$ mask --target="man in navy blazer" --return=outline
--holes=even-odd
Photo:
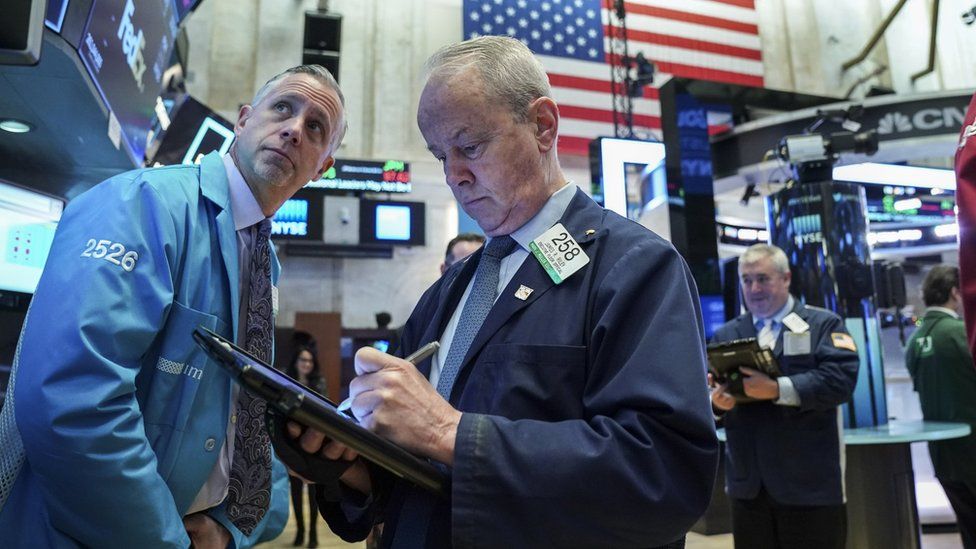
[[[358,460],[341,478],[339,501],[325,502],[321,509],[331,528],[346,540],[363,539],[373,523],[384,522],[382,547],[651,547],[677,542],[707,507],[719,454],[708,402],[703,333],[698,296],[688,267],[670,244],[641,225],[603,209],[564,177],[556,153],[559,113],[542,66],[522,43],[507,37],[483,37],[444,48],[428,61],[429,77],[420,100],[418,123],[429,149],[443,165],[447,181],[461,207],[477,221],[490,240],[465,261],[455,264],[424,294],[405,326],[398,356],[404,356],[430,341],[441,341],[441,351],[416,366],[399,358],[365,348],[356,355],[357,378],[349,385],[353,411],[363,426],[444,467],[451,477],[451,497],[441,500]],[[304,449],[338,459],[346,449],[309,430],[301,438]],[[469,305],[481,302],[476,288],[495,286],[497,293],[480,325],[471,326]],[[450,389],[439,392],[451,370],[451,350],[474,332]],[[544,263],[529,251],[537,245],[554,251]],[[491,269],[498,260],[491,285],[478,283]],[[495,255],[496,245],[506,242],[513,248]]]
[[[742,368],[744,394],[757,401],[737,403],[725,384],[715,386],[710,397],[717,415],[724,415],[726,434],[726,488],[732,502],[733,530],[736,548],[777,547],[844,548],[846,537],[846,517],[842,460],[844,450],[839,406],[852,397],[859,363],[855,344],[839,316],[826,310],[801,304],[789,294],[791,275],[786,254],[776,246],[759,244],[749,247],[739,260],[739,274],[743,296],[749,312],[722,326],[714,335],[713,342],[757,337],[761,345],[772,348],[783,375],[775,380],[756,370]]]

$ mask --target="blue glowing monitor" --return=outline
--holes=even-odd
[[[409,206],[397,205],[380,205],[376,207],[376,238],[383,240],[391,240],[406,241],[410,239],[411,229],[411,212]]]

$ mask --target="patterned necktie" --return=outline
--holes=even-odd
[[[271,479],[271,445],[264,421],[267,402],[242,387],[239,394],[236,413],[236,430],[227,500],[227,516],[245,535],[250,535],[269,508]],[[244,347],[249,353],[266,362],[271,362],[273,320],[272,313],[270,243],[271,221],[266,219],[259,223],[252,247]]]
[[[761,347],[773,350],[775,345],[775,338],[773,330],[776,321],[772,319],[765,319],[761,321],[764,324],[758,334],[758,343]]]
[[[485,247],[476,270],[474,284],[462,311],[453,337],[448,355],[441,370],[436,389],[440,395],[449,400],[451,391],[460,369],[463,360],[494,303],[498,293],[499,274],[501,260],[512,252],[517,244],[509,235],[494,237]]]

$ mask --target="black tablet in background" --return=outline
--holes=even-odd
[[[193,334],[194,339],[212,359],[231,373],[233,379],[264,399],[280,413],[297,422],[315,429],[356,451],[365,459],[418,486],[445,497],[449,496],[449,480],[446,474],[436,468],[429,462],[414,455],[392,442],[375,434],[361,426],[353,417],[337,411],[335,403],[249,354],[221,336],[203,327],[198,327]]]

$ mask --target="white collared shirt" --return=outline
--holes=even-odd
[[[560,189],[553,193],[537,214],[522,226],[509,235],[517,242],[518,247],[501,261],[499,271],[498,296],[505,289],[530,253],[529,244],[558,222],[562,217],[576,193],[577,186],[570,181]],[[432,385],[436,388],[439,378],[439,374],[448,355],[461,313],[473,286],[474,278],[471,278],[441,337],[439,350],[433,354],[429,379]]]
[[[795,305],[795,300],[792,295],[789,295],[786,304],[772,316],[765,318],[753,317],[753,321],[756,327],[757,332],[761,329],[764,322],[771,319],[773,322],[772,330],[773,334],[773,339],[778,345],[779,336],[783,326],[783,319],[792,312]],[[800,406],[800,397],[791,380],[788,376],[782,376],[776,379],[779,389],[779,398],[774,401],[774,404],[789,406]]]
[[[249,265],[255,225],[265,218],[260,206],[236,165],[232,157],[228,153],[222,159],[228,180],[231,211],[237,235],[238,249],[239,296],[241,301],[237,305],[240,311],[237,343],[242,345],[245,321],[246,293],[249,283]],[[230,416],[225,439],[214,467],[187,511],[187,515],[209,509],[218,505],[226,498],[229,483],[236,431],[236,412],[239,387],[235,382],[232,389]]]

